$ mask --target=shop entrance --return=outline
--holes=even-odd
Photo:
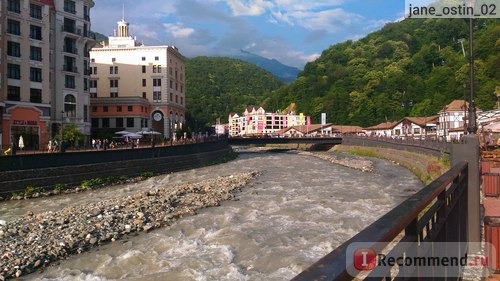
[[[12,141],[15,145],[18,150],[20,149],[19,144],[20,139],[22,135],[22,137],[24,146],[22,150],[40,150],[39,135],[39,127],[35,126],[11,126],[11,135]]]

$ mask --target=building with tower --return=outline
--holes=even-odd
[[[118,28],[110,38],[108,44],[97,45],[90,52],[90,67],[91,77],[90,84],[91,106],[91,119],[93,131],[93,136],[97,137],[123,130],[134,132],[139,131],[145,128],[159,132],[166,138],[172,138],[176,130],[180,130],[185,122],[185,59],[175,46],[144,46],[129,34],[129,23],[122,19],[118,24]]]

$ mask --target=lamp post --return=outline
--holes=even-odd
[[[468,130],[469,134],[475,134],[477,131],[476,116],[474,100],[474,66],[473,43],[473,19],[472,14],[469,19],[469,73],[470,91],[469,110],[468,108],[469,114],[469,122],[467,130]],[[466,0],[467,7],[474,7],[475,0]]]
[[[64,130],[64,116],[65,112],[63,111],[61,111],[61,139],[59,147],[59,151],[62,153],[65,152],[64,145],[63,128]]]

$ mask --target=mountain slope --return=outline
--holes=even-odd
[[[259,105],[265,94],[279,88],[284,85],[277,77],[257,66],[250,63],[235,59],[218,57],[206,57],[202,56],[189,59],[186,62],[186,106],[188,110],[187,118],[191,129],[196,131],[204,127],[208,127],[215,122],[217,118],[221,118],[221,122],[227,122],[229,113],[234,112],[241,114],[248,105]]]
[[[301,71],[297,68],[285,65],[275,59],[268,59],[251,53],[240,49],[240,52],[236,54],[230,56],[230,57],[242,60],[256,65],[272,73],[282,81],[285,83],[289,83],[295,80],[300,72]]]
[[[407,19],[400,22],[388,24],[383,28],[357,41],[347,41],[330,47],[315,61],[307,64],[295,82],[281,88],[268,96],[263,106],[267,108],[283,108],[292,102],[296,102],[298,111],[312,115],[314,122],[319,122],[321,112],[327,113],[327,122],[368,126],[388,120],[397,120],[405,116],[417,116],[434,115],[445,105],[454,99],[462,99],[469,96],[468,61],[468,21],[464,19]],[[500,85],[500,19],[481,19],[475,21],[474,42],[475,72],[475,102],[481,110],[490,110],[496,105],[495,86]],[[459,38],[464,38],[465,56],[463,55]]]

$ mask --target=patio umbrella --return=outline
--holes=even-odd
[[[133,133],[128,131],[123,130],[123,131],[114,132],[116,133],[114,134],[121,135],[125,135]]]
[[[156,131],[151,130],[149,131],[141,131],[137,132],[138,134],[145,135],[161,135],[161,133]]]
[[[124,134],[123,137],[125,137],[133,139],[137,139],[142,138],[142,135],[141,134],[131,133],[127,133],[129,134]]]
[[[20,136],[18,144],[18,147],[22,150],[24,147],[24,141],[22,136]]]

